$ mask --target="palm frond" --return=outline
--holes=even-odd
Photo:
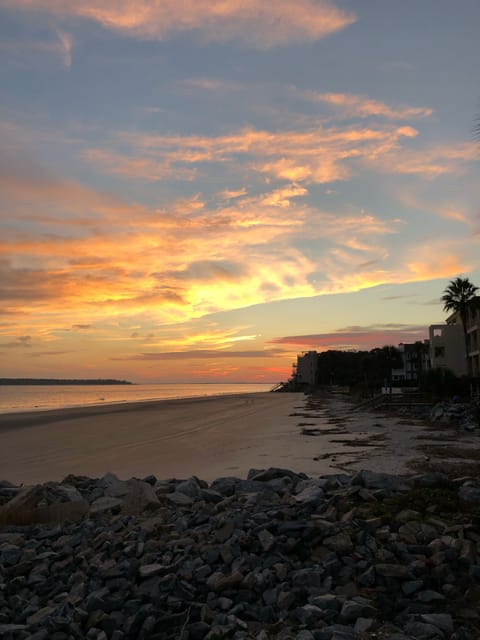
[[[444,310],[458,312],[463,316],[468,306],[473,303],[476,304],[476,292],[478,291],[478,287],[471,283],[468,278],[457,277],[449,283],[445,289],[441,299],[444,304]]]

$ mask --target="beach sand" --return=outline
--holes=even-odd
[[[138,403],[0,415],[0,477],[15,482],[33,483],[61,479],[70,473],[99,477],[110,471],[123,478],[153,474],[160,478],[198,476],[208,481],[221,476],[245,474],[250,467],[263,467],[274,463],[302,468],[301,459],[294,465],[290,453],[295,420],[289,416],[298,400],[297,394],[254,393],[223,396]]]
[[[110,471],[123,479],[153,474],[160,478],[183,478],[195,475],[207,481],[224,476],[245,477],[250,468],[262,469],[272,466],[287,468],[313,476],[344,471],[351,473],[363,468],[392,473],[407,473],[427,459],[425,449],[438,442],[438,434],[422,422],[373,412],[353,410],[351,402],[343,395],[331,395],[320,399],[310,398],[302,394],[278,393],[254,393],[222,396],[159,401],[0,415],[0,479],[27,484],[62,479],[69,474],[99,477]],[[445,435],[447,444],[452,433],[450,429]]]

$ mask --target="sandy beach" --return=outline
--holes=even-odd
[[[290,416],[298,400],[297,394],[254,393],[249,394],[151,402],[0,415],[0,477],[16,482],[30,483],[61,479],[70,473],[100,477],[109,470],[123,478],[153,474],[161,478],[197,475],[207,480],[224,475],[242,475],[252,467],[262,467],[273,463],[295,466],[290,456],[295,419]],[[297,468],[303,467],[303,461],[297,460]]]
[[[316,400],[300,394],[254,393],[250,394],[161,401],[0,415],[0,478],[26,484],[62,479],[69,474],[99,477],[110,471],[122,478],[139,477],[154,474],[159,478],[180,478],[195,475],[208,481],[224,476],[244,477],[250,468],[284,467],[313,476],[342,471],[352,472],[365,468],[393,473],[406,473],[432,458],[424,452],[439,444],[439,433],[418,420],[402,419],[398,416],[355,410],[347,397],[338,394]],[[470,437],[454,435],[466,446]],[[443,431],[448,444],[453,433]]]

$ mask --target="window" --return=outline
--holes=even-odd
[[[433,336],[436,337],[442,337],[443,333],[443,329],[441,328],[437,328],[433,329]]]
[[[443,346],[436,346],[434,352],[435,357],[437,358],[444,357],[445,355],[445,347]]]

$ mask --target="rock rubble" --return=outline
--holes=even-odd
[[[431,422],[438,422],[442,424],[451,424],[456,425],[467,432],[480,432],[479,415],[479,407],[473,404],[467,404],[456,402],[449,402],[443,401],[434,405],[430,411],[429,417]]]
[[[209,485],[197,478],[158,480],[153,476],[122,482],[111,473],[100,479],[70,476],[62,482],[23,488],[0,482],[0,636],[5,640],[134,640],[368,640],[479,640],[480,628],[480,488],[469,478],[450,479],[440,472],[400,477],[363,470],[354,476],[341,474],[312,478],[284,469],[251,470],[246,478],[219,478]]]

